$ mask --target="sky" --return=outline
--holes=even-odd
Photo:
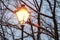
[[[16,15],[13,15],[13,13],[7,10],[8,11],[4,12],[8,15],[5,17],[11,18],[8,22],[12,24],[16,24],[17,25],[18,24],[19,26],[18,21]],[[44,1],[41,9],[42,11],[41,12],[46,14],[47,15],[52,16],[52,15],[49,9],[48,10],[49,7],[46,1]],[[21,36],[21,31],[14,28],[12,28],[13,31],[15,36],[17,36],[14,38],[20,38]],[[14,2],[16,1],[9,0],[10,2],[10,4],[13,4],[8,6],[11,10],[16,10],[16,8],[12,6],[17,4]],[[29,32],[27,33],[31,33],[30,25],[26,24],[25,23],[24,31]],[[47,36],[48,37],[50,37],[44,34],[41,34],[41,39],[44,40],[48,40]],[[56,12],[57,14],[56,15],[60,16],[60,9],[58,8],[56,8]],[[24,40],[32,40],[32,37],[28,36],[30,37],[24,38]],[[8,38],[10,39],[8,40],[13,40],[11,36],[9,34],[9,37],[6,33],[7,37]],[[37,20],[32,18],[34,22],[33,23],[37,23]],[[29,4],[31,7],[35,8],[33,6],[26,1],[28,5]],[[11,33],[10,29],[7,29],[8,33]],[[37,31],[37,28],[34,27],[34,29],[33,27],[34,31]],[[32,11],[31,14],[35,15]],[[58,22],[60,23],[60,19]],[[46,20],[49,21],[50,23],[51,19],[50,21],[48,20]],[[33,1],[31,0],[30,0],[31,2]],[[26,36],[26,34],[23,35]],[[39,0],[38,1],[39,3]],[[7,3],[6,2],[6,4],[7,4]],[[19,3],[18,2],[18,4],[19,4]],[[8,13],[9,14],[7,14],[7,13]],[[36,21],[34,21],[34,20],[35,20]],[[53,26],[53,23],[52,24]],[[36,37],[36,34],[35,35]]]

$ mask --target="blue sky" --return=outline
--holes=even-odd
[[[14,25],[15,24],[19,26],[20,27],[18,23],[18,21],[16,15],[11,12],[7,10],[5,13],[7,14],[6,17],[11,18],[8,22]],[[41,12],[46,14],[47,15],[52,16],[52,15],[49,8],[48,3],[45,1],[44,0],[41,10]],[[20,38],[21,36],[21,31],[16,29],[12,28],[13,31],[15,36],[17,36],[14,38]],[[13,5],[16,5],[15,1],[10,0],[10,4],[12,4],[8,6],[11,10],[16,10],[16,9]],[[24,32],[25,31],[29,33],[31,33],[31,29],[29,28],[31,28],[29,24],[26,24],[24,28]],[[41,39],[44,40],[48,40],[48,37],[50,37],[44,34],[41,34]],[[56,8],[56,15],[60,16],[60,9],[58,8]],[[33,23],[37,24],[35,23],[37,23],[37,19],[36,18],[32,19],[34,18],[30,18],[33,20]],[[24,38],[24,40],[32,40],[32,37],[28,36],[30,37]],[[9,40],[13,40],[11,36],[7,35],[7,38],[9,38]],[[33,28],[36,33],[37,30],[37,28],[35,27]],[[26,1],[28,5],[29,5],[34,8],[33,6]],[[34,12],[32,12],[30,13],[34,15],[32,16],[36,16]],[[8,33],[11,33],[10,29],[7,29]],[[48,21],[50,20],[48,18],[48,20],[46,21],[52,22],[50,21],[52,20]],[[58,22],[60,23],[60,19]],[[32,0],[30,0],[32,2],[33,4]],[[54,24],[52,23],[51,23],[52,25]],[[23,35],[26,36],[26,34]],[[34,35],[37,36],[36,34]],[[39,0],[38,1],[39,3]],[[6,2],[6,4],[7,4],[7,3]],[[29,11],[30,11],[30,10],[29,9]],[[34,20],[35,20],[36,21],[34,21]]]

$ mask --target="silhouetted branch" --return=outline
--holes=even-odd
[[[39,14],[44,16],[52,19],[53,18],[49,16],[39,12],[34,9],[28,5],[22,0],[21,0],[24,4],[37,13],[41,13]]]
[[[4,40],[9,40],[4,36],[3,36],[1,32],[0,31],[0,35],[3,39],[4,38]]]
[[[54,27],[55,39],[55,40],[59,40],[58,31],[58,27],[56,17],[56,1],[58,0],[54,0],[54,6],[52,14],[53,16]]]
[[[47,32],[53,36],[55,35],[53,34],[49,31],[46,29],[42,27],[39,28]],[[29,22],[28,22],[29,24],[34,26],[38,28],[40,26],[38,25],[33,24]]]
[[[0,0],[1,2],[6,8],[7,9],[10,11],[14,13],[14,11],[13,11],[6,6],[2,0]]]
[[[48,3],[51,11],[52,13],[52,6],[50,1],[48,0],[47,1]]]

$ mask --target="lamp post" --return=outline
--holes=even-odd
[[[23,31],[24,25],[27,21],[29,17],[29,13],[26,7],[24,7],[26,6],[22,4],[20,8],[18,8],[15,12],[20,24],[22,29],[22,40],[23,40]]]

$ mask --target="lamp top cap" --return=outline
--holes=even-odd
[[[25,7],[25,5],[23,4],[21,4],[21,7]]]

